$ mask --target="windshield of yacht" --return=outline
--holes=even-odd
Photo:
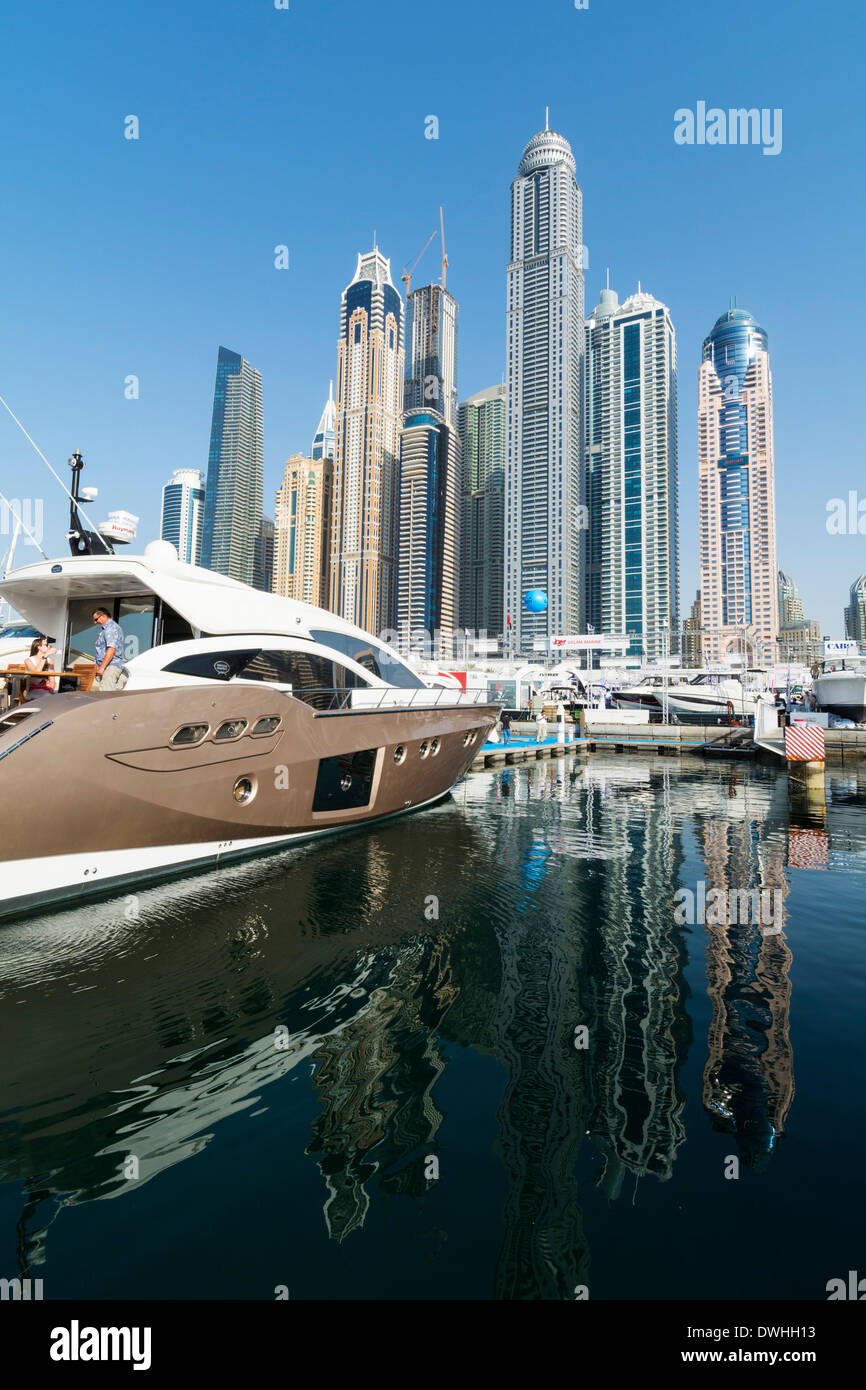
[[[349,633],[326,630],[310,630],[313,640],[341,653],[390,685],[405,689],[425,689],[425,682],[392,651],[382,646],[369,636],[362,638]]]

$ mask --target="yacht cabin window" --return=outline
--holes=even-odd
[[[197,653],[182,657],[168,664],[165,668],[167,672],[214,681],[227,681],[238,675],[246,664],[258,655],[258,648],[220,652]]]
[[[186,655],[172,662],[165,669],[171,673],[202,678],[209,681],[252,680],[292,687],[293,695],[321,709],[332,707],[334,692],[367,687],[368,683],[363,677],[328,658],[313,651],[246,649]]]

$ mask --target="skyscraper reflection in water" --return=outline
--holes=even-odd
[[[619,1195],[625,1176],[670,1178],[678,1147],[685,1141],[684,1098],[677,1079],[691,1039],[691,1027],[685,1007],[685,985],[682,973],[685,954],[683,933],[674,923],[673,894],[681,873],[682,850],[672,822],[669,773],[650,775],[640,763],[631,770],[617,768],[613,784],[601,774],[596,815],[605,822],[604,839],[609,843],[615,823],[630,852],[610,863],[598,893],[599,929],[592,941],[593,966],[588,973],[593,987],[596,1034],[593,1040],[593,1105],[590,1128],[594,1141],[606,1156],[600,1184],[611,1198]],[[635,802],[643,802],[645,814],[635,817]]]
[[[703,1102],[715,1128],[735,1135],[739,1159],[753,1170],[763,1168],[784,1128],[794,1095],[793,1056],[790,1034],[790,967],[793,959],[784,934],[789,887],[785,874],[786,838],[780,829],[785,809],[779,801],[763,797],[746,781],[736,790],[741,802],[739,815],[729,799],[722,814],[703,819],[701,830],[707,890],[725,889],[725,910],[706,912],[708,990],[713,1008],[703,1080]],[[735,890],[754,890],[777,894],[773,921],[746,920]]]

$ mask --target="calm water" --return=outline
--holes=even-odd
[[[584,1284],[592,1298],[824,1298],[826,1281],[863,1264],[862,1127],[866,775],[830,775],[827,817],[789,809],[785,779],[773,768],[642,761],[602,754],[471,776],[447,803],[413,818],[226,872],[0,928],[0,1276],[43,1278],[45,1297],[271,1298],[280,1284],[294,1297],[569,1298]],[[774,930],[706,908],[718,921],[677,924],[674,894],[711,888],[777,890]]]

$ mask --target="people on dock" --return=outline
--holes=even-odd
[[[41,634],[32,642],[29,656],[25,660],[24,665],[27,671],[37,673],[27,679],[27,699],[55,693],[55,678],[46,674],[54,670],[52,658],[57,654],[55,648],[51,647],[47,637]]]
[[[511,730],[512,718],[509,712],[503,710],[500,719],[500,723],[503,739],[503,743],[506,745],[510,744],[511,738]]]
[[[123,689],[129,679],[123,667],[123,650],[124,638],[122,629],[118,623],[113,620],[106,609],[98,607],[93,610],[92,618],[94,623],[99,626],[100,631],[97,637],[95,651],[97,666],[94,688],[102,692]]]
[[[536,739],[536,744],[541,744],[546,740],[548,731],[548,726],[543,707],[539,711],[536,717],[536,726],[537,730]]]

